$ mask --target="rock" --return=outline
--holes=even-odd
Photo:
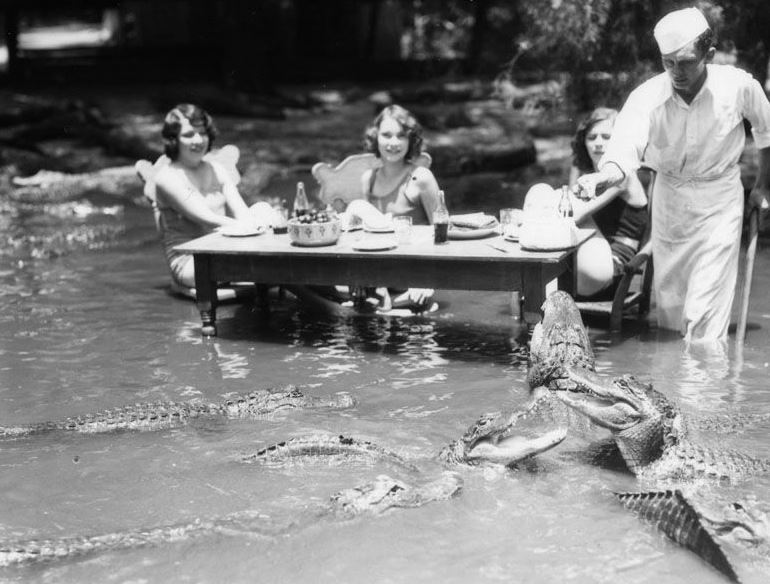
[[[14,177],[13,182],[14,188],[10,194],[11,200],[26,204],[41,204],[64,203],[81,199],[91,195],[118,199],[124,201],[142,197],[142,184],[132,165],[123,167],[109,168],[97,172],[73,174],[42,170],[30,177]]]
[[[71,108],[71,102],[64,100],[60,100],[5,91],[1,91],[0,96],[0,127],[6,127],[33,123],[63,112]]]
[[[441,133],[426,133],[427,148],[434,160],[432,170],[438,176],[447,176],[483,172],[505,172],[536,162],[536,154],[534,142],[525,125],[511,112],[502,108],[497,102],[474,102],[466,107],[467,118],[475,124],[470,127],[455,128]]]
[[[432,82],[421,85],[408,86],[391,89],[390,93],[394,102],[407,107],[411,104],[419,103],[432,104],[443,102],[462,102],[489,98],[492,92],[491,84],[476,80],[471,81],[449,82]]]

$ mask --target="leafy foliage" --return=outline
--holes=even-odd
[[[520,7],[522,16],[525,20],[525,41],[532,56],[556,69],[587,69],[601,45],[602,36],[613,0],[521,0]]]

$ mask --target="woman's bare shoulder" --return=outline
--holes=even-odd
[[[411,179],[421,184],[431,184],[436,181],[435,177],[431,170],[425,167],[421,166],[415,166],[411,174]]]
[[[182,171],[172,163],[165,166],[158,170],[153,179],[156,185],[157,186],[165,190],[171,190],[184,184],[185,177]]]

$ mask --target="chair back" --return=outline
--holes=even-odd
[[[381,160],[372,153],[365,153],[348,156],[335,167],[327,163],[320,162],[315,164],[311,171],[320,187],[319,197],[322,202],[330,204],[336,208],[340,206],[344,208],[353,200],[365,198],[361,186],[361,178],[365,171],[381,166]],[[413,161],[416,165],[430,168],[432,160],[428,153],[423,152]]]
[[[161,233],[160,212],[157,200],[155,177],[159,171],[172,161],[164,154],[159,157],[154,164],[147,160],[140,160],[135,163],[135,171],[143,183],[143,194],[152,207],[157,231]],[[240,155],[238,147],[234,145],[226,145],[221,148],[213,150],[206,154],[204,160],[220,164],[236,185],[240,182],[241,176],[236,166]]]

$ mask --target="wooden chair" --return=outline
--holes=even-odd
[[[161,237],[163,236],[154,178],[161,169],[168,165],[172,161],[165,155],[161,155],[155,163],[145,160],[140,160],[135,163],[135,171],[144,184],[143,193],[152,208],[157,231]],[[239,149],[233,145],[226,145],[221,148],[210,152],[206,155],[205,159],[219,162],[237,185],[240,181],[240,174],[237,169],[236,165],[240,155]],[[246,299],[255,296],[256,290],[254,284],[245,284],[243,285],[231,285],[219,288],[217,293],[219,302]],[[170,291],[175,294],[184,296],[196,300],[196,288],[181,285],[172,278],[170,286]]]
[[[650,240],[651,220],[645,232],[641,248],[625,267],[612,299],[603,301],[576,301],[577,306],[583,315],[604,316],[609,318],[609,328],[612,333],[621,333],[624,316],[630,315],[634,310],[639,320],[649,314],[653,274],[652,249]],[[654,171],[648,168],[642,168],[637,172],[646,192],[648,203],[648,212],[651,212],[652,200],[652,194],[655,177]]]
[[[335,167],[327,163],[320,162],[315,164],[310,171],[320,186],[319,198],[325,203],[330,204],[337,210],[342,211],[352,200],[364,198],[361,189],[361,177],[365,171],[382,165],[380,159],[371,153],[366,153],[348,156]],[[429,168],[432,162],[430,155],[424,152],[415,159],[415,164]]]

